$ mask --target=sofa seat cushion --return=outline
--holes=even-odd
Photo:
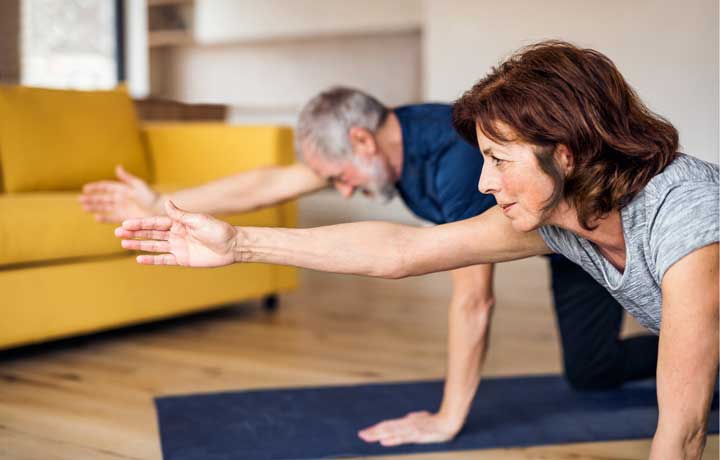
[[[118,224],[98,224],[91,215],[85,213],[77,201],[77,193],[69,192],[38,192],[18,194],[0,194],[0,268],[11,265],[46,262],[82,258],[127,254],[114,234],[114,229]],[[279,208],[268,208],[255,212],[222,218],[235,225],[254,226],[276,226],[280,223]]]
[[[122,89],[110,91],[71,91],[0,85],[0,157],[4,187],[7,192],[78,190],[87,182],[114,176],[114,166],[121,163],[129,171],[147,180],[149,173],[149,166],[133,104],[126,91]]]

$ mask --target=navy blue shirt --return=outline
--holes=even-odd
[[[483,164],[483,158],[478,148],[467,143],[456,133],[452,125],[452,106],[445,104],[421,104],[400,107],[393,110],[401,125],[403,144],[403,159],[402,174],[395,186],[408,208],[419,217],[437,224],[447,223],[465,219],[478,215],[496,204],[493,196],[480,193],[477,187]]]

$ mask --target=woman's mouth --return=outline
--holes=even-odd
[[[515,203],[511,203],[509,204],[505,204],[501,205],[501,207],[504,213],[507,214],[511,208],[515,205]]]

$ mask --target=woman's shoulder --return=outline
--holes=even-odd
[[[655,263],[657,280],[661,280],[665,272],[673,263],[696,249],[717,241],[720,234],[718,223],[720,219],[720,176],[718,166],[691,156],[682,154],[647,186],[644,201],[646,241]]]
[[[676,159],[667,166],[663,171],[652,178],[646,187],[647,191],[657,195],[662,195],[678,186],[692,186],[692,184],[715,184],[720,183],[720,169],[717,165],[684,153],[679,153]]]

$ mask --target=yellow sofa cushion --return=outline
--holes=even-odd
[[[70,192],[39,192],[18,194],[0,194],[0,270],[11,265],[93,257],[127,253],[113,233],[116,224],[97,224],[91,215],[84,213],[77,201],[77,194]],[[280,221],[280,208],[268,208],[255,212],[222,218],[235,225],[254,226],[277,226]]]
[[[148,123],[143,126],[143,134],[153,165],[155,180],[160,183],[167,183],[185,187],[201,184],[234,173],[265,166],[290,164],[294,162],[293,133],[290,128],[278,126],[251,126],[231,125],[220,123]]]
[[[147,179],[149,168],[141,138],[139,125],[132,102],[124,89],[108,91],[78,91],[43,89],[16,86],[0,86],[0,154],[4,185],[6,192],[14,192],[80,189],[83,184],[89,181],[113,177],[115,164],[122,164],[133,173]]]

